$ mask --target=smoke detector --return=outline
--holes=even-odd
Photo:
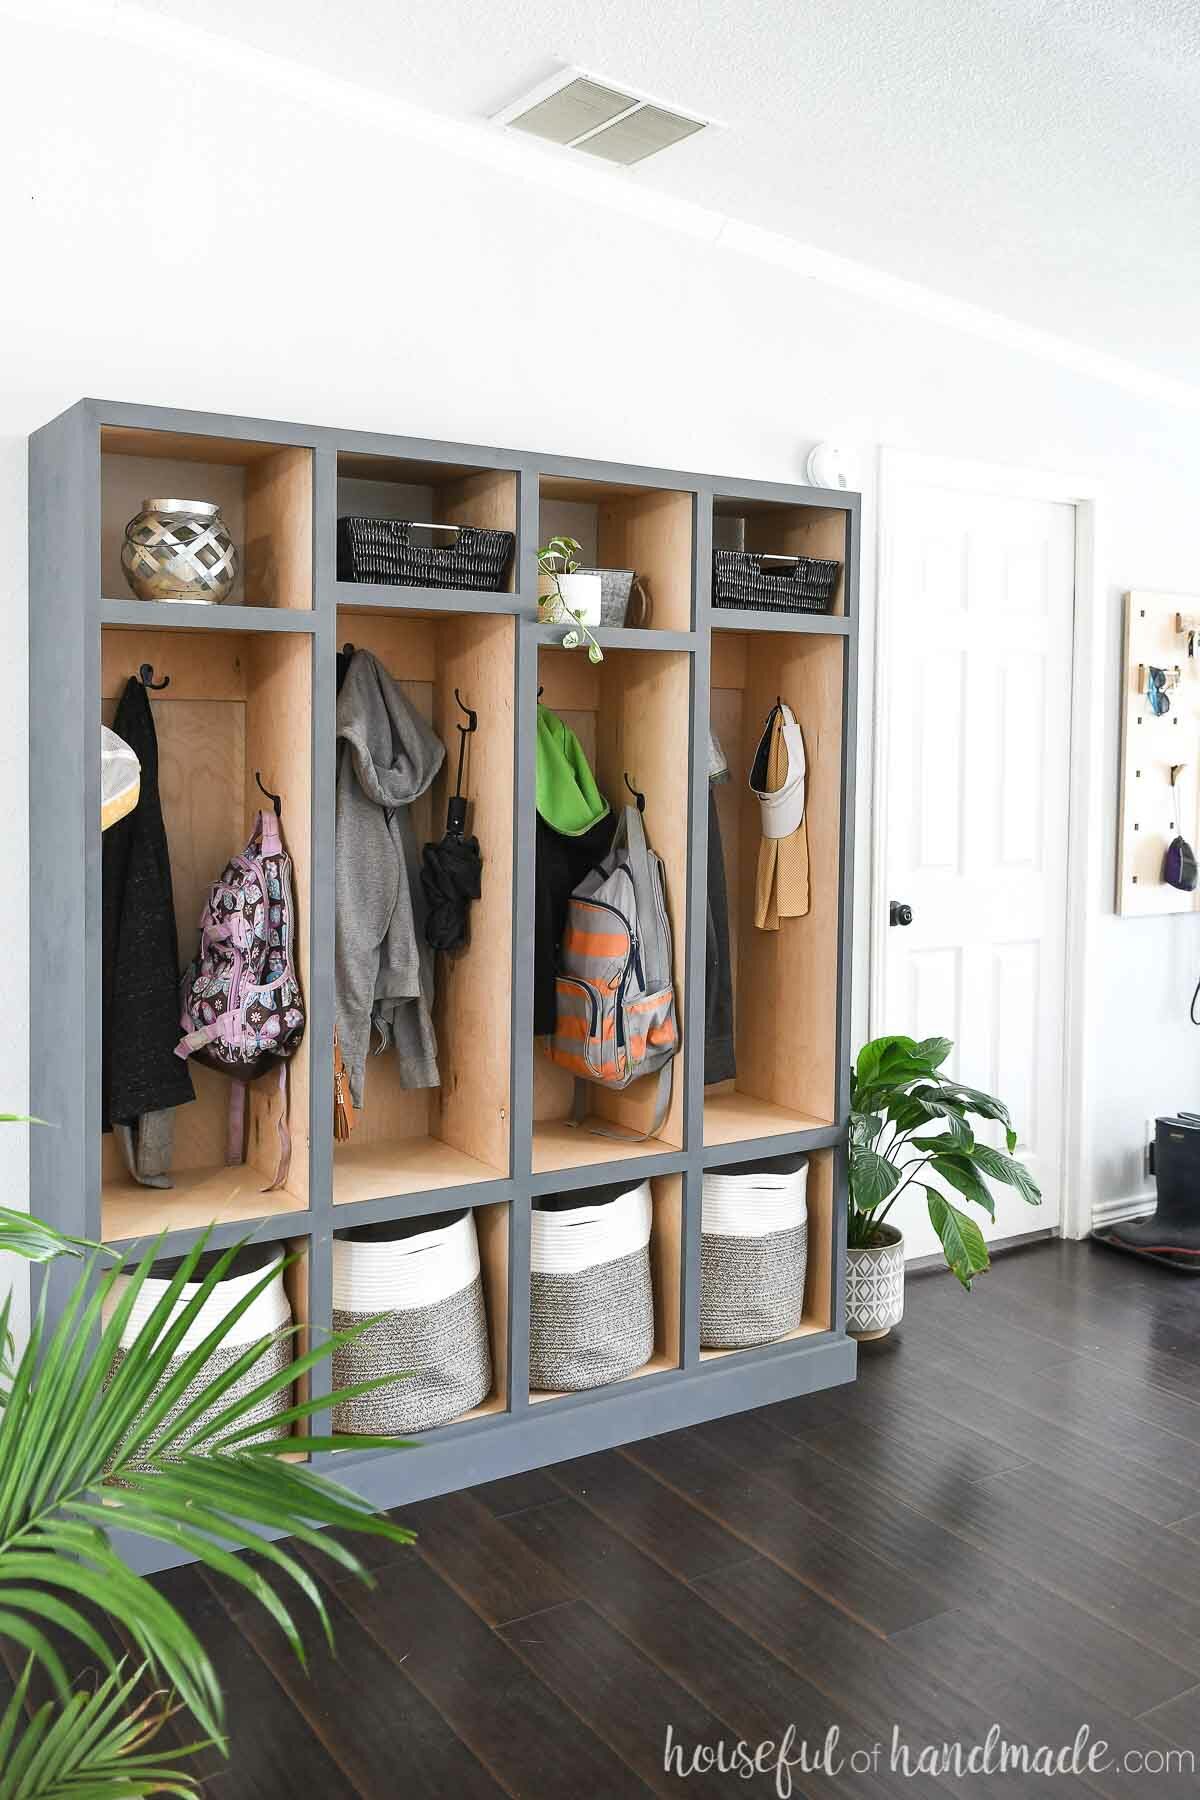
[[[619,85],[568,67],[495,115],[495,122],[567,148],[576,149],[622,166],[632,166],[709,127],[713,122],[664,105]]]

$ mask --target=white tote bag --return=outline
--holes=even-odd
[[[780,1339],[800,1325],[803,1309],[807,1256],[807,1157],[797,1154],[705,1172],[703,1179],[700,1339],[703,1348],[743,1348]]]
[[[583,1390],[619,1380],[643,1367],[654,1350],[653,1294],[649,1250],[653,1209],[648,1181],[636,1184],[618,1183],[558,1196],[547,1196],[533,1200],[531,1252],[530,1383],[537,1390]]]
[[[492,1368],[474,1213],[470,1209],[360,1227],[333,1237],[333,1328],[339,1332],[380,1313],[388,1315],[351,1343],[333,1353],[332,1379],[335,1389],[391,1373],[404,1378],[337,1406],[331,1415],[336,1432],[367,1434],[406,1434],[442,1425],[480,1404],[491,1390]]]

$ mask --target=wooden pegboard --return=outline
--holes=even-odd
[[[1200,891],[1186,894],[1162,880],[1163,858],[1173,836],[1181,835],[1197,850],[1200,832],[1200,596],[1134,591],[1125,596],[1122,684],[1122,742],[1116,909],[1121,915],[1134,916],[1192,912],[1200,909]],[[1148,702],[1144,672],[1152,666],[1178,676],[1178,684],[1168,688],[1169,711],[1157,717]],[[1179,629],[1181,618],[1197,620],[1196,655],[1188,657],[1188,631]],[[1183,765],[1173,786],[1170,773],[1174,765]]]

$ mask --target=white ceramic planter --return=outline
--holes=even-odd
[[[549,622],[569,623],[576,618],[590,627],[601,624],[603,584],[599,571],[562,574],[557,577],[563,607],[559,609],[552,577],[543,577],[541,585],[542,609]]]
[[[846,1271],[846,1329],[848,1334],[865,1341],[881,1338],[902,1320],[904,1308],[904,1252],[902,1235],[895,1227],[884,1225],[880,1228],[886,1239],[883,1244],[867,1248],[848,1248]]]

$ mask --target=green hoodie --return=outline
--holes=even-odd
[[[610,812],[609,804],[600,792],[578,739],[559,717],[546,706],[538,704],[536,759],[536,809],[543,820],[560,835],[576,837],[588,831]]]

